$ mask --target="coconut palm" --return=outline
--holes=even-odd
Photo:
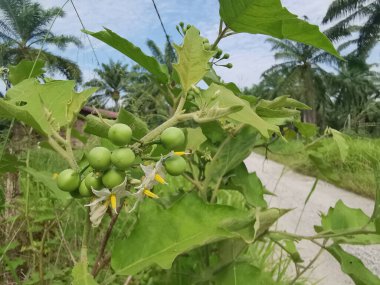
[[[115,62],[110,60],[108,64],[101,64],[101,67],[94,70],[98,78],[95,78],[85,83],[85,87],[98,87],[98,90],[92,98],[91,97],[90,103],[102,108],[107,107],[110,101],[113,101],[114,109],[117,110],[120,106],[120,100],[126,95],[127,89],[127,80],[129,73],[127,64],[123,64],[119,61]]]
[[[69,44],[73,44],[79,47],[81,46],[80,40],[73,36],[55,34],[49,30],[50,24],[54,21],[55,17],[64,17],[64,13],[60,8],[56,7],[45,9],[39,3],[35,3],[29,0],[0,0],[0,12],[1,16],[0,21],[0,49],[2,61],[1,65],[10,64],[16,64],[22,59],[34,60],[37,56],[43,44],[51,45],[61,49],[66,48]],[[53,54],[45,49],[41,49],[40,58],[46,61],[49,69],[53,71],[58,71],[70,79],[81,80],[81,72],[78,66],[73,62],[63,57]]]
[[[359,37],[354,39],[349,43],[357,44],[357,50],[359,55],[366,56],[377,43],[380,35],[380,0],[334,0],[330,6],[323,20],[323,23],[329,23],[341,19],[340,21],[327,31],[327,35],[334,40],[338,40],[344,37],[351,36],[353,32],[358,31],[359,33]],[[358,20],[361,20],[364,19],[364,24],[359,27],[355,26]]]

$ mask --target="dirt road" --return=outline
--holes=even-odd
[[[324,213],[340,199],[347,205],[354,208],[361,208],[366,214],[371,215],[373,208],[373,201],[341,189],[322,181],[318,182],[317,187],[310,199],[302,215],[298,228],[296,229],[299,218],[301,215],[305,200],[313,185],[315,178],[302,175],[294,172],[280,164],[269,160],[265,160],[263,156],[256,154],[252,154],[245,162],[250,172],[256,172],[269,191],[275,192],[278,197],[270,197],[267,199],[271,207],[290,208],[295,209],[283,217],[277,225],[277,229],[300,234],[309,235],[315,234],[313,226],[320,224],[320,212]],[[339,264],[325,251],[315,264],[312,271],[309,275],[312,280],[317,281],[322,285],[337,285],[354,284],[350,278],[341,272]],[[374,246],[343,246],[346,250],[362,259],[363,262],[371,271],[380,276],[380,245]],[[316,245],[307,241],[301,241],[297,247],[306,264],[315,256],[319,249]]]

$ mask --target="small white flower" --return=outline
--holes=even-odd
[[[90,219],[94,227],[97,227],[100,223],[102,219],[105,214],[109,204],[113,210],[117,213],[117,209],[120,205],[121,200],[125,197],[131,194],[131,193],[125,190],[126,182],[127,184],[127,179],[125,179],[124,182],[110,190],[105,188],[98,191],[99,190],[92,189],[92,192],[98,197],[94,201],[89,204],[85,205],[90,207]]]

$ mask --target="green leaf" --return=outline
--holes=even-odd
[[[215,274],[215,284],[222,285],[245,285],[249,284],[262,285],[272,285],[277,284],[272,278],[270,274],[248,263],[244,262],[237,262],[223,268]]]
[[[51,190],[54,196],[58,199],[62,200],[66,200],[71,198],[70,194],[59,189],[56,182],[52,177],[52,174],[47,172],[39,171],[29,167],[20,167],[20,170],[30,174],[34,180],[41,183],[46,186],[49,190]]]
[[[45,62],[42,60],[37,60],[36,63],[33,61],[25,60],[21,60],[17,65],[13,66],[9,66],[9,80],[13,86],[14,85],[15,85],[26,79],[30,78],[34,78],[44,73],[43,66],[44,68]]]
[[[75,81],[52,81],[45,84],[40,84],[36,79],[29,79],[21,82],[7,91],[6,98],[0,100],[0,116],[8,118],[14,118],[27,124],[40,133],[46,135],[50,135],[54,130],[57,131],[61,128],[70,125],[74,120],[87,100],[97,89],[91,88],[79,93],[74,92]]]
[[[124,109],[120,109],[118,116],[117,121],[118,122],[129,125],[133,132],[133,137],[139,139],[146,135],[149,131],[147,124],[135,115],[131,113]]]
[[[380,279],[365,267],[361,260],[354,256],[346,252],[337,244],[334,244],[326,248],[329,253],[340,263],[342,271],[348,275],[349,275],[356,285],[376,285],[380,284]]]
[[[159,81],[163,83],[167,83],[169,79],[168,74],[166,68],[157,61],[154,57],[146,55],[142,50],[134,45],[126,39],[123,38],[109,29],[105,29],[104,31],[97,32],[83,31],[86,33],[102,41],[108,45],[119,51],[140,65],[155,76]]]
[[[198,149],[202,143],[206,141],[207,139],[203,133],[201,128],[197,127],[199,128],[187,128],[185,129],[186,137],[186,150],[189,150],[194,151]]]
[[[359,231],[363,229],[370,231],[375,231],[375,227],[374,223],[370,221],[370,217],[369,217],[360,209],[354,209],[347,206],[340,200],[339,200],[334,208],[330,208],[327,215],[322,215],[321,222],[321,226],[315,227],[318,232],[322,232],[342,233],[355,231]],[[342,237],[337,237],[333,239],[337,243],[360,244],[380,244],[380,234],[358,234],[356,235],[349,235]]]
[[[26,164],[19,161],[17,157],[8,153],[4,153],[1,158],[0,161],[0,174],[6,173],[9,172],[16,172],[20,166],[24,166]]]
[[[204,76],[210,68],[208,63],[211,58],[215,53],[215,51],[208,51],[204,49],[203,39],[200,35],[199,30],[192,26],[191,28],[187,30],[184,40],[183,45],[181,46],[174,45],[175,48],[178,54],[179,60],[177,64],[173,64],[174,69],[176,70],[179,76],[182,87],[185,93],[192,87],[190,86],[197,84]]]
[[[218,121],[213,121],[209,122],[200,124],[203,133],[213,144],[217,144],[221,142],[225,139],[226,133]]]
[[[241,94],[241,92],[239,88],[236,84],[232,82],[226,83],[222,81],[220,76],[218,76],[213,68],[209,68],[211,69],[204,75],[203,79],[208,86],[209,86],[213,83],[215,83],[223,86],[230,90],[235,94]]]
[[[348,151],[349,147],[345,138],[344,139],[344,135],[340,132],[334,129],[330,128],[326,131],[332,134],[332,137],[337,146],[339,150],[340,155],[342,162],[344,162],[348,155]]]
[[[90,273],[88,273],[88,267],[86,262],[80,262],[76,264],[75,265],[72,270],[73,283],[71,284],[76,285],[98,285],[98,284]]]
[[[235,234],[222,228],[225,223],[232,220],[248,219],[248,213],[228,206],[206,204],[194,194],[186,195],[178,200],[169,208],[165,209],[152,200],[145,200],[141,207],[139,219],[135,227],[130,236],[122,240],[118,240],[113,248],[112,257],[112,267],[118,275],[133,275],[147,267],[154,265],[158,265],[165,269],[170,268],[173,261],[178,255],[197,247],[212,242],[235,236]]]
[[[260,207],[264,208],[268,206],[264,198],[265,189],[261,182],[261,180],[257,177],[256,173],[249,173],[244,163],[241,163],[238,167],[234,168],[233,172],[231,174],[231,182],[238,187],[238,189],[244,196],[248,204],[255,207]]]
[[[341,58],[331,42],[319,29],[318,26],[312,25],[300,19],[283,7],[280,0],[219,0],[220,6],[220,15],[228,27],[234,31],[240,33],[244,32],[254,34],[262,34],[281,39],[287,39],[296,41],[322,49],[339,58]]]
[[[318,129],[316,125],[315,124],[300,122],[295,121],[293,123],[298,130],[299,133],[305,138],[311,138],[315,136],[316,136]]]
[[[212,108],[213,106],[217,106],[221,108],[225,108],[233,106],[240,106],[243,108],[239,111],[228,115],[228,118],[246,124],[250,125],[258,130],[264,137],[269,137],[269,131],[277,132],[279,131],[278,127],[269,123],[265,121],[256,114],[251,108],[248,102],[241,99],[228,89],[222,86],[215,84],[211,84],[211,86],[206,90],[202,92],[201,96],[196,97],[196,101],[199,108],[207,110]]]
[[[253,128],[249,126],[245,126],[237,133],[233,135],[229,135],[221,144],[218,149],[216,153],[213,157],[211,162],[206,165],[204,187],[212,187],[220,181],[224,175],[239,165],[252,152],[255,142],[257,138],[257,132]]]

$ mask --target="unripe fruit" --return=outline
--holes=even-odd
[[[79,173],[78,173],[72,169],[67,169],[65,170],[64,170],[58,175],[57,182],[58,187],[63,191],[70,192],[77,190],[80,184],[80,177]]]
[[[222,50],[218,48],[216,54],[213,56],[218,59],[221,57],[221,56],[223,52]]]
[[[85,180],[83,180],[80,184],[79,188],[79,192],[82,197],[89,197],[93,195],[92,190],[87,187],[85,183]]]
[[[111,153],[107,148],[103,147],[95,147],[88,153],[87,158],[90,165],[92,167],[97,170],[105,170],[110,166],[111,162]]]
[[[182,130],[178,128],[174,127],[170,127],[165,130],[162,133],[160,137],[161,142],[165,148],[172,150],[179,147],[183,146],[185,142],[185,136]]]
[[[170,175],[175,176],[181,175],[186,169],[187,165],[186,160],[180,156],[174,155],[165,160],[164,165],[166,170]]]
[[[182,22],[180,22],[179,25],[183,28],[184,27],[184,23]]]
[[[210,43],[205,43],[204,45],[204,49],[207,50],[209,50],[211,47]]]
[[[111,155],[111,161],[113,165],[117,168],[122,170],[126,170],[128,167],[132,165],[135,160],[135,155],[133,151],[129,148],[121,148],[113,151]]]
[[[223,59],[229,59],[230,58],[230,54],[226,53],[223,55]]]
[[[91,190],[92,188],[96,190],[99,190],[103,188],[103,185],[101,177],[97,177],[99,176],[92,172],[86,176],[85,180],[85,186],[86,184],[87,188]]]
[[[110,127],[110,128],[108,132],[108,137],[110,141],[114,144],[118,146],[123,146],[127,144],[131,141],[132,135],[132,131],[130,127],[128,125],[120,123],[117,123]]]
[[[229,63],[225,66],[230,69],[233,67],[232,63]]]
[[[121,184],[124,180],[126,175],[125,174],[123,171],[121,171],[114,169],[109,169],[102,177],[102,182],[106,188],[111,189]]]

